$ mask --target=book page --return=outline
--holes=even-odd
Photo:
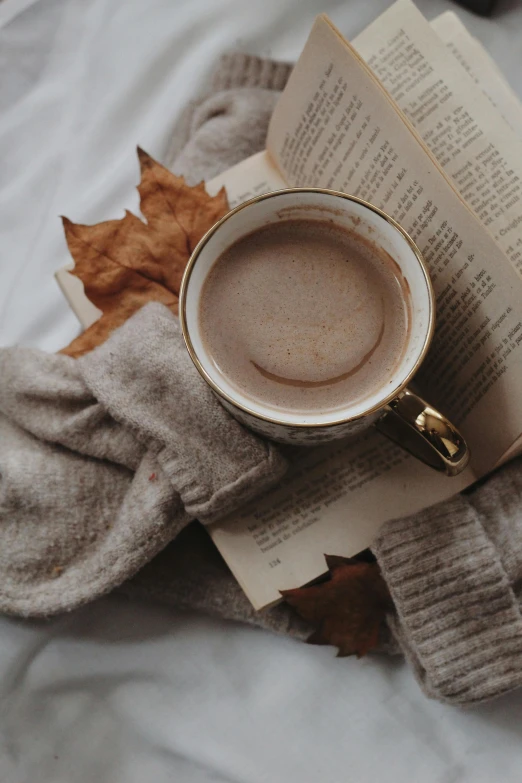
[[[74,262],[54,273],[55,278],[63,294],[82,327],[86,329],[98,320],[102,316],[102,311],[93,304],[85,295],[83,282],[70,271],[74,269]]]
[[[438,321],[434,341],[419,378],[426,397],[462,429],[472,448],[474,469],[481,474],[489,470],[522,431],[522,409],[518,402],[522,373],[522,282],[488,232],[482,227],[363,61],[324,17],[319,17],[273,116],[268,138],[269,147],[284,176],[292,185],[334,188],[363,198],[380,207],[402,224],[419,246],[429,266],[437,297]],[[494,413],[501,405],[503,413],[501,422]]]
[[[226,189],[230,207],[232,208],[252,197],[271,191],[288,187],[266,151],[262,151],[248,158],[209,181],[205,184],[208,194],[215,195],[224,185]],[[87,328],[100,318],[102,312],[85,297],[83,284],[80,279],[71,274],[74,262],[55,272],[55,278],[70,306],[83,328]]]
[[[339,441],[315,448],[305,447],[277,488],[254,500],[238,512],[208,528],[211,537],[255,608],[259,609],[280,600],[280,590],[303,585],[326,572],[324,554],[353,556],[371,545],[383,521],[410,514],[453,496],[477,479],[470,468],[457,477],[449,479],[416,460],[372,428],[357,440]]]
[[[517,456],[522,455],[522,435],[517,439],[516,439],[510,448],[503,454],[501,458],[495,466],[495,469]]]
[[[256,196],[272,191],[288,187],[280,172],[276,167],[267,151],[262,151],[248,158],[207,182],[205,186],[208,193],[213,196],[224,186],[226,190],[230,207],[232,208],[245,201]]]
[[[471,35],[455,13],[448,10],[431,21],[430,25],[470,76],[518,136],[522,137],[522,103],[506,81],[504,76],[482,44]]]
[[[513,263],[522,271],[522,140],[505,121],[470,75],[461,68],[411,0],[399,0],[355,39],[354,45],[414,126],[439,163],[452,178],[461,195],[475,212]]]

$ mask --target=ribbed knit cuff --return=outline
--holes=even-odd
[[[280,91],[284,89],[293,66],[289,63],[275,61],[241,53],[227,53],[221,57],[213,74],[210,87],[211,91],[217,91],[241,87],[270,89]]]
[[[398,615],[390,620],[390,626],[426,693],[443,701],[470,705],[496,696],[522,685],[522,618],[516,599],[495,548],[487,536],[479,517],[464,496],[459,496],[449,503],[439,504],[417,515],[385,524],[373,548],[395,604]]]

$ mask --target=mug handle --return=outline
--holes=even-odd
[[[385,407],[383,415],[375,424],[377,429],[421,461],[435,469],[449,476],[455,476],[464,470],[469,461],[470,451],[463,437],[453,425],[441,414],[420,397],[406,389]]]

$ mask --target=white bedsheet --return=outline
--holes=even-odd
[[[377,658],[336,660],[331,649],[310,647],[255,630],[110,597],[69,615],[42,623],[0,618],[0,783],[141,783],[229,781],[235,783],[356,783],[369,781],[455,783],[459,781],[519,783],[522,776],[522,692],[468,713],[426,700],[403,661]],[[124,207],[136,207],[137,164],[133,152],[137,142],[161,159],[175,117],[221,51],[232,47],[281,58],[296,58],[316,13],[325,10],[347,35],[353,35],[389,4],[384,0],[2,0],[0,8],[0,345],[23,343],[53,351],[68,342],[78,329],[51,276],[67,259],[58,214],[86,222],[120,216]],[[465,22],[485,44],[521,94],[522,90],[522,9],[516,0],[506,0],[490,22],[459,10]],[[419,7],[430,17],[453,6],[443,0],[422,0]]]

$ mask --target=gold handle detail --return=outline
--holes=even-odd
[[[464,438],[449,421],[420,397],[406,389],[395,399],[386,406],[384,415],[374,424],[381,432],[426,464],[449,476],[454,476],[462,472],[469,462],[470,452]]]

